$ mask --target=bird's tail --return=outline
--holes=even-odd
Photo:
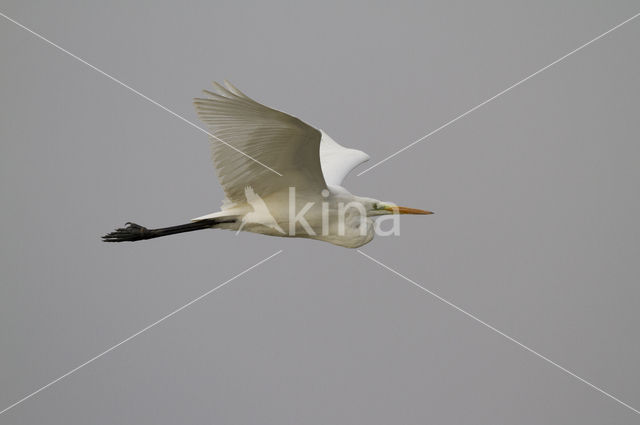
[[[126,223],[125,228],[119,228],[112,232],[102,237],[103,242],[114,242],[135,241],[149,239],[176,234],[211,228],[223,223],[232,223],[236,221],[236,217],[219,217],[217,218],[206,219],[175,226],[154,229],[150,229],[131,222]]]

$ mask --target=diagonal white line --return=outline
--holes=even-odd
[[[419,284],[395,270],[370,256],[358,249],[357,251],[362,255],[415,286],[446,304],[493,331],[538,357],[556,367],[599,392],[631,410],[637,414],[640,414],[640,411],[586,380],[541,354],[532,349],[510,336],[447,300]]]
[[[219,289],[253,269],[257,267],[281,253],[282,249],[248,268],[219,285],[208,291],[184,305],[144,328],[106,350],[85,362],[49,383],[0,411],[0,415],[15,407],[44,390],[53,385],[84,367],[95,361],[129,341],[166,320],[181,311]]]
[[[0,15],[11,22],[68,55],[94,70],[113,81],[167,112],[191,126],[224,144],[239,153],[276,174],[282,177],[282,174],[249,155],[245,153],[192,122],[142,93],[116,78],[60,46],[8,16],[1,12]]]
[[[420,138],[361,172],[356,176],[360,176],[365,173],[378,166],[422,141],[433,135],[471,113],[499,97],[532,78],[586,47],[629,22],[638,17],[639,13],[624,21],[586,43],[568,53],[523,79],[501,91],[492,97],[479,104]]]

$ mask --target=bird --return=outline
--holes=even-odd
[[[346,248],[357,248],[368,243],[373,239],[377,229],[375,219],[390,218],[394,220],[401,214],[430,215],[432,211],[403,207],[376,199],[354,195],[342,186],[345,177],[356,167],[369,160],[369,155],[359,150],[343,147],[324,132],[291,115],[266,106],[250,98],[225,79],[223,84],[213,83],[214,91],[203,90],[205,97],[193,99],[198,117],[208,126],[213,160],[217,176],[226,196],[219,211],[194,218],[189,223],[168,227],[151,229],[132,222],[102,237],[105,242],[132,242],[210,228],[250,232],[272,236],[305,238],[322,241]]]

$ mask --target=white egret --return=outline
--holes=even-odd
[[[350,171],[370,158],[362,151],[342,147],[325,133],[306,124],[297,118],[265,106],[251,99],[227,81],[223,85],[214,82],[215,92],[204,90],[208,98],[195,98],[194,103],[199,117],[210,129],[214,165],[226,196],[220,211],[193,219],[190,223],[165,228],[151,229],[132,223],[102,237],[107,242],[135,241],[202,229],[213,228],[252,232],[274,236],[311,238],[354,249],[370,242],[374,235],[374,223],[372,217],[395,214],[433,214],[429,211],[403,207],[371,198],[355,196],[340,185]]]

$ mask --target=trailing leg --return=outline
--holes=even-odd
[[[104,242],[114,242],[135,241],[149,239],[181,233],[212,228],[219,224],[226,223],[233,223],[237,219],[229,217],[206,219],[180,225],[162,228],[150,229],[131,222],[126,223],[125,228],[119,228],[114,231],[102,237]]]

